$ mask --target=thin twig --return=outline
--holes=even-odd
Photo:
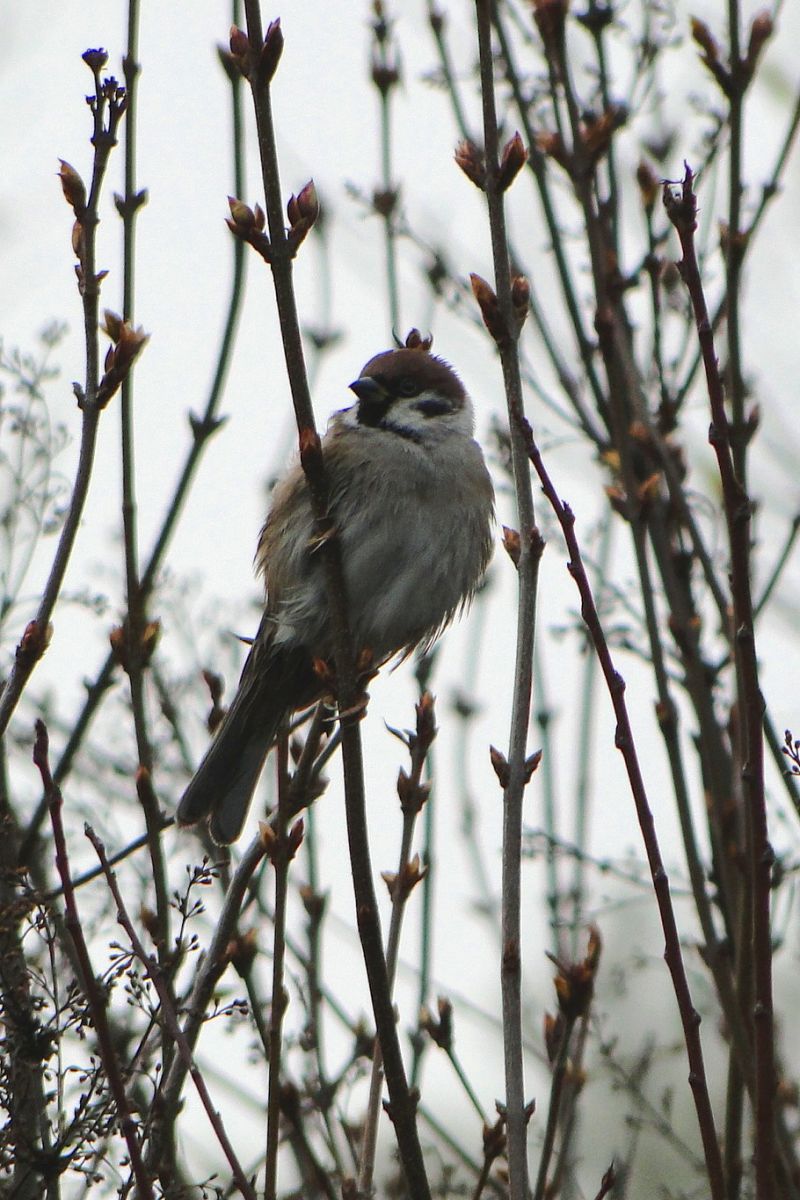
[[[37,720],[33,759],[41,775],[44,792],[47,797],[54,837],[56,866],[64,888],[65,924],[74,947],[80,975],[80,981],[92,1018],[100,1054],[130,1158],[131,1168],[141,1195],[146,1200],[154,1197],[149,1175],[143,1162],[137,1124],[131,1111],[107,1013],[107,1001],[93,969],[78,910],[73,887],[62,818],[63,798],[60,790],[53,780],[49,763],[48,733],[44,721]]]
[[[755,1104],[756,1131],[755,1142],[757,1200],[769,1200],[774,1191],[774,1152],[775,1080],[770,913],[771,866],[775,857],[770,847],[765,795],[762,727],[764,706],[759,687],[750,568],[750,530],[752,506],[743,481],[738,475],[724,399],[724,395],[694,242],[697,203],[691,170],[687,164],[681,187],[665,184],[664,197],[667,212],[678,233],[682,251],[681,272],[690,295],[702,353],[711,412],[709,440],[715,452],[720,475],[730,551],[730,569],[737,666],[738,711],[742,730],[743,762],[741,774],[749,827],[749,871],[752,887],[751,940],[755,985],[753,1013],[756,1087]]]
[[[256,1195],[233,1149],[220,1116],[213,1104],[205,1082],[193,1059],[191,1046],[178,1022],[170,989],[159,964],[146,950],[134,927],[121,896],[114,873],[108,864],[103,844],[88,824],[86,834],[95,849],[117,909],[117,919],[127,933],[134,955],[144,968],[158,995],[160,1003],[160,1014],[182,1060],[191,1077],[215,1134],[223,1151],[242,1195],[248,1200],[256,1200]]]
[[[269,85],[284,45],[279,23],[274,22],[263,36],[259,0],[246,0],[245,8],[252,67],[250,78],[255,110],[269,234],[271,268],[287,370],[298,428],[302,461],[320,534],[328,597],[342,739],[346,815],[357,920],[378,1035],[381,1045],[398,1148],[408,1186],[416,1200],[427,1200],[430,1191],[416,1127],[415,1104],[407,1084],[388,981],[378,907],[374,889],[367,828],[365,790],[359,723],[363,713],[347,615],[348,610],[339,546],[329,515],[326,474],[309,393],[292,278],[293,248],[284,228],[283,207]],[[308,192],[306,211],[313,214],[313,201]]]
[[[507,778],[503,781],[502,940],[501,988],[502,992],[510,1200],[525,1200],[528,1190],[527,1127],[530,1111],[525,1100],[522,1044],[521,963],[521,834],[523,798],[531,767],[525,760],[531,703],[533,653],[538,575],[543,543],[535,522],[530,474],[521,433],[524,409],[517,342],[521,323],[514,309],[503,196],[508,183],[501,180],[498,126],[495,100],[492,31],[493,0],[476,0],[486,176],[485,180],[495,279],[495,296],[487,300],[492,330],[500,356],[508,408],[516,501],[519,524],[518,599],[515,666]],[[482,305],[485,321],[488,314]]]
[[[192,440],[161,526],[140,581],[140,596],[143,602],[153,590],[205,447],[222,423],[217,415],[234,346],[243,297],[246,259],[244,244],[232,238],[233,275],[222,337],[213,377],[202,415],[189,414]],[[111,686],[117,663],[116,655],[109,653],[92,682],[86,685],[86,699],[53,771],[54,780],[61,785],[68,776],[94,716]],[[240,195],[244,187],[244,153],[241,72],[222,59],[231,87],[234,194]],[[47,804],[44,796],[33,814],[20,847],[20,863],[28,863],[36,837],[47,812]]]
[[[74,387],[82,413],[81,435],[78,462],[68,509],[50,570],[35,617],[28,625],[16,652],[11,672],[0,693],[0,736],[4,733],[21,695],[36,665],[46,650],[50,635],[50,620],[58,598],[80,525],[92,473],[99,418],[106,401],[99,393],[100,384],[98,322],[100,287],[103,275],[97,271],[95,254],[100,194],[110,155],[117,141],[117,130],[125,110],[124,88],[107,88],[101,77],[104,62],[96,58],[87,63],[94,74],[95,92],[92,100],[94,157],[91,183],[87,199],[83,185],[73,168],[63,165],[61,174],[66,196],[75,213],[75,239],[79,273],[79,287],[82,297],[86,363],[84,387]],[[68,180],[83,196],[68,194]]]
[[[615,744],[623,756],[649,864],[665,939],[665,957],[672,979],[682,1023],[690,1070],[689,1080],[694,1099],[713,1200],[724,1200],[724,1185],[720,1152],[709,1094],[699,1029],[700,1017],[692,1002],[668,880],[641,771],[624,694],[625,682],[615,668],[595,604],[575,533],[575,519],[571,509],[559,498],[529,427],[525,427],[529,456],[562,529],[570,556],[568,567],[581,596],[581,612],[588,629],[603,672],[617,721]]]

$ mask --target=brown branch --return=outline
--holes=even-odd
[[[54,782],[49,765],[48,734],[45,722],[37,720],[33,759],[41,775],[44,792],[47,797],[55,844],[55,863],[64,890],[65,924],[73,944],[81,978],[80,983],[92,1018],[101,1057],[128,1150],[133,1174],[143,1200],[153,1200],[154,1192],[142,1158],[137,1124],[131,1112],[107,1014],[107,999],[93,970],[78,911],[72,881],[62,817],[63,798],[60,790]]]
[[[290,230],[284,228],[283,205],[271,102],[271,82],[284,45],[279,22],[272,22],[264,36],[259,0],[245,0],[247,37],[239,30],[232,30],[232,50],[250,81],[255,111],[269,236],[263,249],[271,267],[286,364],[297,424],[301,458],[318,527],[327,585],[341,730],[347,828],[358,926],[377,1031],[381,1045],[398,1148],[409,1189],[417,1200],[426,1200],[430,1193],[416,1125],[416,1100],[409,1091],[398,1036],[387,971],[369,850],[363,762],[358,724],[363,713],[348,620],[348,608],[338,540],[329,511],[326,473],[310,397],[292,277],[292,260],[298,246],[317,216],[316,198],[311,184],[289,202]]]
[[[521,832],[523,797],[530,774],[526,753],[530,717],[538,571],[543,545],[535,520],[529,467],[522,432],[524,412],[518,349],[518,339],[528,308],[529,290],[523,277],[511,279],[503,194],[527,157],[518,134],[504,148],[501,162],[494,88],[494,62],[492,50],[492,0],[476,0],[483,119],[485,174],[483,184],[487,200],[495,280],[495,294],[484,281],[473,278],[473,289],[486,325],[499,350],[508,409],[515,492],[519,527],[517,635],[507,778],[503,781],[502,930],[501,986],[502,994],[510,1200],[521,1200],[528,1195],[527,1129],[530,1112],[525,1100],[522,1044],[521,961]]]
[[[545,466],[529,425],[523,425],[529,456],[547,498],[561,526],[570,556],[568,567],[581,596],[581,614],[588,630],[606,682],[617,722],[615,744],[623,756],[651,873],[665,939],[665,960],[671,975],[682,1023],[690,1070],[689,1079],[698,1119],[712,1199],[723,1200],[724,1188],[721,1157],[707,1082],[699,1028],[701,1018],[693,1004],[682,954],[679,935],[666,872],[642,775],[625,698],[625,682],[614,665],[597,610],[575,532],[574,512],[559,497]]]
[[[730,551],[730,574],[737,673],[738,706],[744,752],[742,778],[749,828],[749,867],[752,893],[750,930],[755,989],[753,1008],[755,1066],[755,1138],[756,1194],[759,1200],[769,1200],[774,1191],[774,1161],[775,1080],[770,911],[771,869],[774,857],[769,838],[764,781],[764,759],[762,726],[764,706],[759,686],[751,586],[750,551],[752,504],[736,469],[722,382],[694,243],[697,203],[691,170],[687,164],[681,185],[665,184],[664,201],[668,216],[678,232],[683,256],[679,266],[691,299],[706,378],[711,414],[709,441],[717,455]]]
[[[79,290],[82,297],[86,363],[84,387],[74,386],[82,416],[79,457],[68,510],[45,587],[35,616],[28,624],[16,651],[14,663],[0,696],[0,736],[4,733],[21,695],[36,665],[46,651],[51,634],[50,620],[58,598],[80,525],[91,479],[100,413],[113,392],[103,392],[103,383],[109,378],[111,370],[100,379],[98,333],[100,285],[105,273],[96,271],[95,238],[101,189],[111,151],[116,144],[118,127],[126,108],[125,92],[113,80],[100,77],[107,57],[100,51],[87,51],[84,58],[93,73],[95,92],[92,98],[94,158],[91,183],[87,199],[85,186],[74,168],[63,162],[60,174],[65,197],[74,213],[73,245],[78,261],[76,268]],[[123,373],[127,373],[143,341],[125,357]]]
[[[160,1000],[160,1015],[195,1086],[208,1118],[227,1160],[242,1196],[247,1200],[256,1200],[256,1195],[233,1149],[220,1116],[214,1106],[202,1075],[194,1062],[190,1045],[178,1021],[169,986],[157,960],[148,954],[135,929],[123,901],[116,881],[116,877],[107,860],[103,843],[87,824],[85,832],[96,852],[117,909],[117,919],[127,933],[134,955],[142,965],[153,984]]]

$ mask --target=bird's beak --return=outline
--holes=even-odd
[[[360,401],[370,404],[375,403],[385,402],[386,398],[386,392],[383,386],[374,379],[368,376],[362,376],[350,384],[349,387],[355,394]]]

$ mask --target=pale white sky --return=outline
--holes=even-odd
[[[228,41],[229,6],[209,0],[142,4],[138,181],[150,197],[138,220],[137,320],[153,335],[136,371],[137,468],[142,556],[147,554],[188,444],[187,411],[201,411],[213,369],[230,279],[230,236],[224,223],[231,181],[227,83],[216,61],[215,43]],[[0,58],[0,333],[6,345],[32,348],[37,332],[51,317],[68,321],[70,334],[57,353],[63,376],[48,392],[52,413],[70,427],[74,442],[59,464],[69,476],[79,429],[69,381],[82,378],[81,316],[69,239],[71,220],[55,173],[61,156],[86,177],[90,168],[89,119],[82,100],[91,78],[79,55],[89,46],[104,46],[118,75],[124,44],[124,4],[98,0],[71,5],[46,1],[4,6]],[[369,193],[379,180],[377,101],[368,77],[368,7],[308,1],[281,12],[286,45],[273,93],[285,196],[313,177],[331,209],[332,313],[345,334],[314,383],[318,419],[350,401],[346,386],[373,353],[390,344],[381,228],[346,192],[350,183]],[[291,417],[268,270],[251,254],[245,311],[222,410],[230,420],[209,446],[169,558],[171,572],[194,579],[199,602],[218,614],[218,628],[203,634],[210,652],[219,630],[247,628],[247,601],[257,596],[250,563],[264,508],[264,480],[279,467],[291,442]],[[800,501],[797,483],[796,382],[800,274],[796,252],[799,172],[795,158],[748,269],[744,354],[764,419],[764,447],[753,464],[756,485],[767,498],[759,525],[771,560]],[[394,119],[396,169],[412,226],[429,243],[446,243],[455,273],[492,275],[481,197],[451,162],[456,136],[444,96],[419,78],[435,61],[422,3],[396,5],[404,74]],[[475,897],[451,793],[441,788],[436,978],[498,1011],[496,941],[471,907]],[[486,746],[506,742],[512,667],[513,570],[499,548],[479,676],[484,705],[468,761],[487,863],[499,870],[500,801]],[[432,324],[437,351],[457,365],[475,399],[481,439],[502,407],[500,372],[487,338],[460,317],[432,311],[415,249],[401,248],[402,329]],[[119,523],[118,414],[113,401],[103,420],[87,514],[66,585],[73,591],[90,585],[108,591],[114,617],[121,612]],[[393,793],[399,749],[382,724],[405,727],[412,721],[413,684],[407,667],[375,686],[366,730],[377,869],[393,867],[399,826]],[[798,13],[785,7],[780,38],[748,110],[746,174],[757,197],[785,125],[788,92],[797,85]],[[32,687],[53,687],[65,715],[104,655],[110,616],[100,619],[63,607],[56,613],[54,641]],[[594,824],[597,853],[618,854],[641,846],[604,702],[601,698]],[[682,864],[664,761],[652,718],[653,689],[648,675],[621,657],[657,817],[670,862]],[[573,636],[541,639],[563,740],[557,771],[564,811],[569,811],[575,765],[571,752],[582,674]],[[788,621],[763,630],[764,686],[779,728],[799,722],[795,688],[800,658]],[[688,94],[709,91],[693,52],[685,48],[668,59],[663,110],[676,129],[673,175],[698,147]],[[551,457],[553,471],[585,534],[599,518],[597,473],[576,441],[568,439]],[[529,184],[523,178],[514,189],[512,230],[561,333],[560,303],[548,290],[545,233]],[[335,786],[320,807],[332,908],[349,925],[351,914],[340,792]],[[555,534],[543,562],[539,617],[542,634],[565,623],[577,604]],[[110,198],[122,185],[122,149],[112,159],[97,262],[109,270],[102,304],[119,309],[121,229]],[[526,877],[529,924],[528,973],[547,998],[541,875],[531,870]],[[447,636],[436,684],[442,707],[461,677],[470,634],[469,619]],[[297,260],[298,296],[306,321],[319,319],[319,251],[310,239]],[[698,433],[695,486],[713,499],[705,411],[698,401],[690,418]],[[451,5],[454,44],[464,71],[471,65],[471,6]],[[487,1107],[502,1093],[500,1059],[486,1061],[477,1039],[471,1048],[484,1075]],[[343,979],[359,979],[359,952],[351,936],[339,933]],[[703,217],[714,223],[725,215],[724,183],[701,194]],[[248,203],[262,199],[252,136],[248,148]],[[437,746],[437,768],[453,772],[453,740],[446,730]],[[527,799],[530,824],[541,824],[541,791],[535,779]],[[25,590],[34,596],[49,560],[45,545]],[[693,6],[721,28],[723,5]],[[198,695],[194,740],[199,754],[204,696]],[[625,916],[608,921],[612,939],[625,939]],[[799,579],[796,569],[787,576],[785,602],[791,606]],[[621,160],[634,170],[635,148],[621,140]],[[500,519],[514,524],[507,496],[500,495]],[[163,642],[181,645],[166,616]],[[531,341],[528,352],[539,370],[542,351]],[[479,110],[467,84],[464,91],[476,121]],[[175,854],[195,849],[175,838]],[[545,430],[562,432],[546,414]],[[661,994],[670,1010],[666,974]]]

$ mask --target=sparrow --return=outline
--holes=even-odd
[[[322,442],[332,520],[339,542],[353,645],[376,669],[391,659],[431,645],[455,615],[469,603],[485,572],[493,550],[494,492],[482,452],[475,439],[473,406],[459,377],[449,364],[430,352],[430,342],[410,338],[406,346],[376,354],[350,386],[357,403],[334,414]],[[324,571],[306,477],[297,461],[276,486],[258,545],[255,563],[265,582],[265,609],[227,713],[177,808],[178,825],[189,826],[208,819],[212,840],[225,845],[239,838],[262,767],[288,716],[317,702],[327,690],[314,662],[334,657]]]

